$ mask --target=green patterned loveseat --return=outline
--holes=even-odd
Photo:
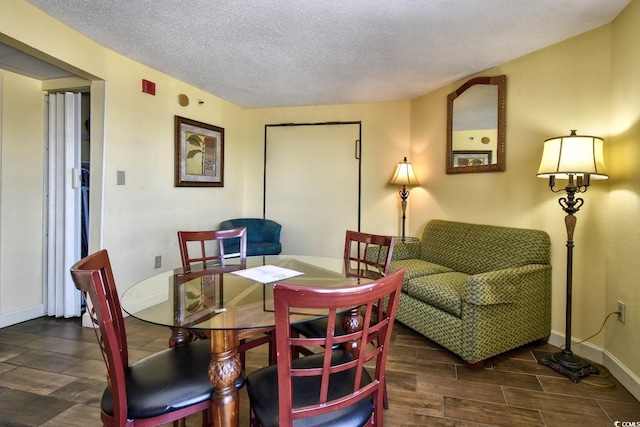
[[[481,369],[485,359],[525,344],[548,337],[550,333],[551,291],[550,239],[544,231],[436,220],[432,220],[426,225],[420,242],[396,242],[390,270],[406,269],[402,292],[396,316],[397,320],[460,356],[470,369]]]

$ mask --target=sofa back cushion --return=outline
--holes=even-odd
[[[484,272],[532,264],[550,264],[550,241],[548,233],[538,230],[475,224],[438,220],[432,220],[426,225],[421,242],[421,259],[448,267],[455,271],[470,274],[476,274]]]

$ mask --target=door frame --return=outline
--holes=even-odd
[[[88,92],[90,97],[91,148],[90,153],[90,164],[91,172],[90,177],[89,214],[88,254],[101,250],[103,246],[103,234],[105,170],[106,132],[107,86],[106,80],[96,79],[86,79],[82,77],[73,78],[45,81],[42,86],[43,92],[53,92],[65,89],[72,92]],[[46,257],[43,257],[43,280],[42,287],[43,303],[46,304],[47,284],[45,280],[46,264]],[[83,326],[92,328],[92,322],[86,310],[81,321]],[[43,235],[45,232],[45,227],[43,223]],[[47,136],[43,135],[43,142]]]
[[[362,121],[334,121],[332,122],[317,122],[295,123],[265,124],[264,137],[263,170],[263,210],[262,212],[263,218],[266,218],[267,194],[267,161],[268,139],[268,131],[270,128],[283,127],[318,126],[325,126],[358,125],[358,138],[355,142],[354,155],[358,162],[357,207],[357,231],[361,231],[361,219],[362,209],[361,205],[362,195]]]

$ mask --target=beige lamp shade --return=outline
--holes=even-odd
[[[398,164],[395,172],[393,176],[390,181],[390,184],[403,185],[419,185],[419,183],[412,168],[412,164],[407,162],[406,156],[403,161]]]
[[[572,130],[569,136],[556,137],[548,139],[544,142],[543,153],[537,176],[541,178],[547,178],[554,176],[559,179],[568,179],[569,175],[578,176],[582,176],[589,174],[591,179],[608,179],[604,162],[603,145],[603,139],[595,136],[586,136],[576,135],[576,131]]]

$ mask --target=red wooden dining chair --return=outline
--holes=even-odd
[[[234,229],[198,231],[178,231],[178,237],[183,269],[187,270],[195,263],[206,263],[210,261],[218,261],[222,267],[228,258],[239,258],[239,268],[246,268],[247,248],[247,227],[239,227]],[[269,364],[276,360],[273,345],[273,328],[250,331],[251,339],[241,337],[238,349],[243,370],[246,361],[245,352],[264,344],[269,344]],[[225,253],[225,243],[232,239],[239,239],[239,253]],[[196,242],[199,251],[189,253],[189,242]],[[196,332],[192,332],[192,338],[205,338]],[[253,337],[262,331],[263,335],[256,338]]]
[[[348,230],[346,233],[344,251],[344,269],[347,277],[359,277],[375,279],[388,275],[395,241],[393,237],[352,231]],[[292,325],[293,332],[306,337],[320,337],[326,333],[327,325],[327,319],[324,318]],[[335,334],[339,336],[345,334],[341,318],[335,327]],[[314,352],[309,348],[301,347],[298,352],[308,356]],[[384,408],[388,409],[388,403],[385,383],[384,390]]]
[[[349,277],[364,277],[376,279],[389,273],[390,266],[395,240],[393,237],[359,232],[349,230],[346,232],[344,252],[345,274]]]
[[[248,375],[246,384],[251,406],[251,425],[268,427],[291,426],[297,419],[300,425],[309,426],[339,425],[344,426],[383,425],[382,410],[386,363],[391,334],[401,290],[404,268],[392,274],[362,285],[336,288],[323,288],[277,283],[274,287],[276,330],[277,364],[253,372]],[[323,336],[315,338],[295,337],[291,334],[292,317],[300,309],[328,309],[328,326]],[[332,332],[340,319],[339,312],[344,307],[363,307],[363,326],[361,330],[336,336]],[[293,358],[293,351],[299,346],[319,346],[323,352],[300,358]],[[362,344],[354,354],[345,350],[345,343],[359,340]],[[374,314],[384,301],[388,302],[378,321],[373,321]],[[365,364],[373,371],[372,376],[366,368]],[[378,345],[366,345],[376,340]]]
[[[218,261],[222,266],[230,258],[239,258],[240,265],[241,269],[246,267],[247,248],[247,231],[245,226],[231,229],[221,230],[191,231],[178,231],[178,235],[182,264],[185,269],[194,264],[200,262],[205,264],[209,261]],[[225,247],[224,242],[228,239],[239,239],[240,244],[238,252],[230,253],[225,253]],[[195,246],[190,244],[192,242],[197,242],[198,251],[194,250],[190,253],[189,248]]]
[[[209,341],[201,341],[165,350],[129,364],[126,332],[116,287],[107,251],[101,250],[81,260],[71,267],[71,275],[75,285],[91,303],[89,312],[100,348],[106,365],[108,384],[101,399],[101,418],[104,426],[154,426],[179,420],[189,415],[203,411],[202,425],[211,425],[209,411],[214,388],[207,374],[211,357]]]

